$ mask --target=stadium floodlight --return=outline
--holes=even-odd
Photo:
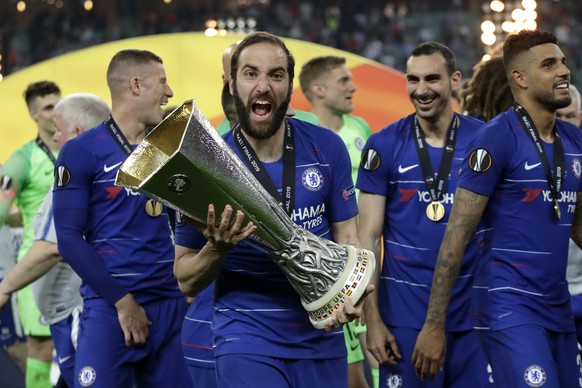
[[[510,21],[504,21],[501,26],[502,30],[507,33],[509,34],[515,32],[516,30],[516,25],[514,22]]]
[[[481,25],[481,29],[483,33],[494,33],[496,29],[496,27],[494,23],[490,20],[484,20]]]
[[[481,40],[485,45],[490,46],[494,45],[497,40],[497,39],[494,33],[483,33],[481,36]]]
[[[522,0],[521,4],[522,4],[523,9],[528,10],[532,10],[536,9],[537,5],[537,2],[534,0]]]
[[[490,9],[495,12],[502,12],[505,8],[505,4],[501,1],[497,0],[493,0],[490,4]]]

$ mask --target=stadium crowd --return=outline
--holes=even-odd
[[[408,53],[420,42],[435,40],[444,43],[457,54],[459,68],[465,77],[471,75],[473,65],[479,61],[484,53],[480,29],[485,1],[475,0],[402,1],[370,0],[363,1],[335,0],[303,0],[191,1],[177,0],[165,5],[159,0],[113,2],[109,0],[95,1],[92,12],[85,11],[79,1],[64,1],[63,8],[59,9],[39,0],[29,2],[25,13],[17,13],[14,2],[5,1],[0,4],[0,28],[2,52],[5,57],[3,75],[7,74],[40,61],[82,48],[120,39],[144,35],[205,30],[205,21],[211,18],[252,17],[257,21],[257,29],[271,31],[279,35],[318,43],[362,55],[403,71]],[[577,49],[582,31],[582,10],[574,0],[540,1],[536,9],[538,26],[557,35],[572,70],[574,83],[582,77],[582,54]]]

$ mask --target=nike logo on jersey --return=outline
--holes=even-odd
[[[58,357],[58,363],[61,364],[65,362],[71,358],[72,357],[70,354],[69,356],[63,357],[64,358]]]
[[[539,162],[535,164],[529,165],[527,161],[526,162],[524,166],[525,170],[529,170],[528,171],[532,169],[537,167],[537,166],[541,165],[541,162]]]
[[[121,165],[124,162],[119,162],[119,163],[109,166],[108,166],[105,164],[103,168],[105,173],[107,173],[111,171]]]
[[[415,165],[408,166],[406,167],[402,167],[402,165],[399,165],[398,170],[399,173],[404,173],[419,166],[419,164],[415,164]]]

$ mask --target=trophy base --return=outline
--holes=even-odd
[[[348,251],[347,262],[343,273],[333,287],[319,299],[307,304],[302,302],[303,306],[308,313],[311,324],[318,329],[322,329],[331,324],[333,311],[338,309],[343,302],[346,296],[350,297],[350,301],[354,304],[361,298],[365,291],[366,287],[369,283],[375,268],[375,258],[373,253],[368,250],[348,245],[343,245]]]

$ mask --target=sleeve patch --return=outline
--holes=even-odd
[[[481,173],[488,171],[492,165],[492,158],[489,152],[484,149],[480,148],[475,150],[470,154],[468,162],[469,166],[473,171]]]

